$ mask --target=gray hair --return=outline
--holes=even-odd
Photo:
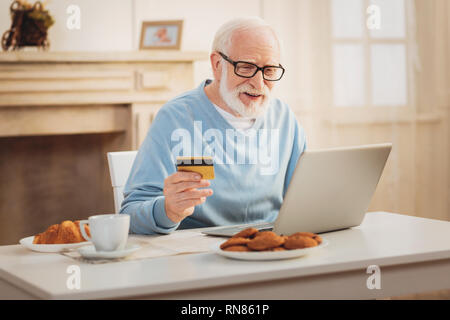
[[[266,21],[259,17],[255,16],[251,16],[247,17],[244,17],[232,19],[221,26],[216,33],[213,41],[212,50],[221,52],[227,55],[229,54],[228,50],[229,50],[231,43],[232,36],[235,31],[241,31],[251,29],[257,27],[269,27],[273,33],[278,42],[280,49],[281,47],[281,42],[275,31]]]

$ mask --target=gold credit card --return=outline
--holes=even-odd
[[[177,171],[184,171],[195,172],[201,174],[202,179],[210,179],[208,180],[214,179],[214,174],[213,157],[177,157],[176,159]]]

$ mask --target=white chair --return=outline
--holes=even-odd
[[[137,151],[125,151],[121,152],[108,152],[107,155],[110,173],[114,196],[115,213],[118,214],[120,210],[121,204],[123,200],[123,190],[127,180],[137,153]]]

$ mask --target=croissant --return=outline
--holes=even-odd
[[[74,222],[67,220],[59,224],[55,224],[48,227],[46,231],[35,236],[33,240],[33,244],[60,244],[77,243],[86,241],[81,234],[79,220]],[[88,236],[90,236],[89,226],[85,224],[85,230]]]

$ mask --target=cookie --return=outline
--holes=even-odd
[[[314,235],[316,236],[312,238],[319,244],[321,244],[323,240],[322,239],[319,235]]]
[[[264,234],[260,233],[256,235],[253,239],[248,242],[247,245],[250,249],[258,251],[262,251],[271,249],[277,247],[282,246],[285,241],[284,237],[279,236],[274,233],[270,231],[265,231]]]
[[[257,232],[254,236],[254,238],[259,237],[273,237],[278,236],[277,234],[272,231],[261,231]]]
[[[245,245],[251,240],[247,238],[238,237],[240,238],[235,237],[237,238],[231,238],[226,241],[220,245],[220,248],[223,249],[228,248],[226,247],[241,245]]]
[[[314,233],[308,232],[298,232],[291,235],[292,236],[297,236],[297,235],[301,236],[305,236],[313,238],[319,244],[323,243],[322,242],[322,238],[318,235]]]
[[[297,235],[293,235],[288,237],[288,239],[284,242],[283,246],[287,249],[291,250],[292,249],[299,249],[311,247],[314,247],[318,245],[317,241],[312,238],[307,236]]]
[[[233,236],[232,238],[240,238],[238,237],[246,238],[250,238],[256,234],[257,232],[258,234],[258,229],[250,227],[250,228],[245,229],[241,231],[234,235]]]
[[[234,246],[229,246],[222,250],[226,251],[243,252],[247,252],[251,251],[247,246],[243,245],[232,245]]]

